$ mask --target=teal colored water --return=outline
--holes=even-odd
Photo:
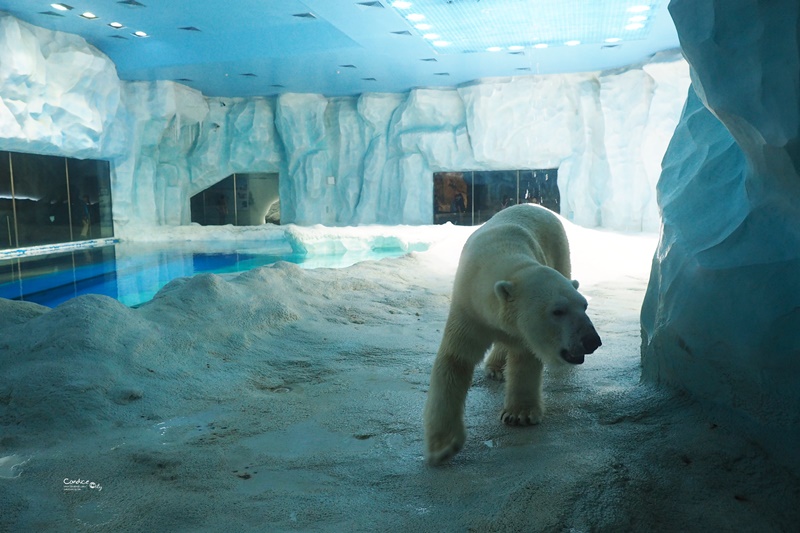
[[[51,307],[82,294],[103,294],[114,298],[129,306],[139,305],[149,300],[171,280],[200,273],[224,274],[241,272],[282,261],[292,262],[308,268],[341,268],[366,260],[401,256],[407,252],[399,248],[383,248],[329,255],[310,255],[294,253],[287,242],[269,243],[257,242],[204,243],[122,244],[28,257],[0,260],[0,297],[34,302]]]

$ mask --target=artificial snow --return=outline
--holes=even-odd
[[[474,228],[455,226],[384,228],[386,237],[425,244],[429,249],[399,258],[363,262],[347,268],[306,270],[285,262],[235,275],[205,274],[174,280],[146,304],[133,309],[104,296],[80,296],[51,310],[31,303],[0,300],[0,473],[14,471],[0,479],[0,531],[94,530],[111,531],[478,531],[791,530],[800,518],[795,452],[757,444],[747,426],[734,416],[640,382],[638,316],[657,236],[592,230],[566,223],[571,244],[574,274],[590,302],[589,313],[604,341],[583,366],[548,371],[544,381],[548,411],[541,426],[523,428],[502,425],[503,385],[485,378],[478,368],[466,404],[468,439],[464,451],[446,466],[431,469],[423,461],[422,413],[431,368],[449,307],[450,292],[461,246]],[[312,243],[334,238],[335,228],[304,228],[297,240]],[[375,227],[363,230],[365,240],[381,232]]]

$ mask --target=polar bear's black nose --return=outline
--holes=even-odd
[[[591,354],[598,348],[603,344],[598,334],[594,330],[592,332],[583,336],[581,340],[584,349],[587,354]]]

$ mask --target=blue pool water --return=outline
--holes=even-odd
[[[129,306],[136,306],[150,300],[165,285],[173,279],[201,273],[223,274],[241,272],[282,261],[292,262],[308,268],[340,268],[365,260],[400,256],[407,252],[399,248],[383,248],[332,255],[309,255],[293,253],[288,243],[237,242],[233,243],[121,244],[35,256],[0,260],[0,298],[29,301],[52,307],[81,294],[101,294],[112,297]]]

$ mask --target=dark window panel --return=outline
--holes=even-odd
[[[222,225],[229,224],[241,226],[248,225],[259,225],[268,222],[278,224],[280,220],[279,184],[278,175],[273,173],[237,173],[226,178],[193,196],[190,200],[192,222],[204,225]]]
[[[506,207],[520,203],[538,203],[557,213],[560,213],[560,195],[557,184],[557,169],[478,171],[454,172],[438,172],[433,175],[434,197],[434,224],[440,224],[448,222],[464,225],[475,225],[484,223],[495,214]]]

